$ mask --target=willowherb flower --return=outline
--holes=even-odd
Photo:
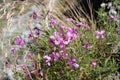
[[[21,69],[24,69],[25,68],[25,64],[21,64],[19,65]]]
[[[32,54],[28,54],[26,57],[26,59],[30,59],[29,60],[33,59],[33,55]]]
[[[60,48],[62,48],[70,43],[69,42],[66,38],[65,40],[64,36],[60,33],[56,32],[51,36],[50,37],[50,44],[53,44],[59,47]]]
[[[60,37],[60,38],[54,41],[55,45],[60,46],[58,47],[62,48],[70,43],[69,42],[69,41],[66,40],[62,37]]]
[[[67,36],[67,37],[69,40],[73,40],[77,38],[77,33],[78,33],[77,29],[70,27],[68,27]]]
[[[110,16],[110,20],[114,20],[115,18],[115,16],[111,15]]]
[[[66,19],[68,22],[72,22],[74,20],[72,18],[68,18]]]
[[[75,25],[78,26],[83,26],[84,24],[85,23],[79,22]]]
[[[103,30],[99,31],[96,31],[96,37],[97,39],[104,38],[104,35],[105,31]]]
[[[28,38],[31,39],[33,39],[33,36],[31,32],[29,35],[28,33]]]
[[[72,68],[78,68],[80,66],[76,63],[76,61],[77,63],[76,58],[70,58],[68,61],[69,66]]]
[[[15,39],[14,43],[15,45],[19,45],[21,47],[25,44],[24,40],[20,37],[22,36],[17,36]]]
[[[16,49],[14,48],[12,48],[10,49],[11,53],[15,54],[16,53]]]
[[[57,22],[55,18],[52,17],[50,23],[50,24],[53,29],[56,23]]]
[[[54,61],[58,61],[61,56],[60,55],[58,52],[52,52],[50,55],[51,59]]]
[[[76,26],[81,27],[85,29],[89,29],[90,28],[88,24],[82,22],[78,22],[76,25]]]
[[[38,14],[35,10],[33,13],[33,19],[37,20],[36,19],[38,18]]]
[[[54,36],[50,36],[50,40],[49,41],[51,45],[54,44],[55,38]]]
[[[53,32],[55,33],[51,36],[50,37],[50,44],[54,44],[56,39],[59,37],[59,33],[57,32]]]
[[[70,57],[68,53],[63,50],[60,50],[59,53],[60,58],[63,59],[69,59]]]
[[[58,27],[59,30],[65,30],[66,28],[66,26],[60,24]]]
[[[93,47],[87,42],[82,43],[85,45],[82,47],[86,48],[84,49],[87,50],[91,48]]]
[[[45,63],[49,66],[51,65],[50,61],[52,60],[50,56],[47,55],[43,57],[45,59]]]
[[[40,29],[35,29],[35,35],[39,36],[40,34]]]
[[[92,61],[91,64],[94,68],[95,67],[97,66],[97,63],[94,61]]]
[[[65,52],[64,51],[62,55],[63,59],[69,59],[69,54]]]

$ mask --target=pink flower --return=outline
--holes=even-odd
[[[97,63],[94,61],[92,61],[91,64],[94,68],[95,67],[97,66]]]
[[[10,49],[11,53],[15,54],[16,53],[16,49],[14,48],[12,48]]]
[[[33,55],[32,54],[28,54],[26,58],[30,60],[33,59]]]
[[[75,25],[78,26],[82,26],[85,25],[81,22],[79,22]]]
[[[78,26],[79,26],[83,28],[87,29],[91,28],[88,26],[88,24],[80,22],[79,22],[75,25]]]
[[[21,64],[19,65],[21,69],[24,69],[25,68],[25,64]]]
[[[54,18],[52,18],[50,24],[53,29],[56,23],[56,19]]]
[[[39,36],[40,34],[40,29],[35,29],[35,35]]]
[[[57,32],[53,32],[55,33],[51,36],[50,37],[50,44],[55,44],[55,39],[56,41],[59,36],[59,33]]]
[[[60,24],[58,27],[59,30],[62,30],[66,29],[66,26]]]
[[[62,48],[70,43],[69,42],[67,39],[65,39],[63,35],[57,32],[55,32],[54,35],[50,36],[50,44],[53,44],[61,48]]]
[[[84,46],[83,47],[87,50],[91,48],[93,47],[91,46],[90,45],[88,42],[84,42]]]
[[[111,15],[110,16],[110,20],[114,20],[115,18],[115,16]]]
[[[50,54],[51,59],[55,60],[53,61],[58,61],[60,57],[60,54],[57,52],[52,52],[52,54]]]
[[[67,34],[66,34],[69,40],[73,40],[77,38],[77,31],[78,33],[77,29],[69,27],[68,26],[68,30]]]
[[[17,36],[15,39],[14,44],[19,45],[21,47],[25,44],[24,40],[20,37],[22,36]]]
[[[50,44],[54,44],[55,38],[54,36],[50,36]]]
[[[73,63],[73,66],[74,68],[78,68],[79,66],[77,63]]]
[[[54,43],[56,44],[54,45],[57,45],[61,48],[65,47],[64,46],[69,44],[69,42],[65,40],[61,37],[57,40],[56,39]]]
[[[47,56],[42,57],[45,59],[45,63],[49,66],[51,65],[50,62],[51,61],[51,57],[46,55]]]
[[[63,55],[63,59],[68,59],[69,58],[69,54],[64,52]]]
[[[70,58],[69,54],[62,50],[59,51],[60,58],[65,59],[69,59]]]
[[[67,18],[68,23],[69,22],[72,22],[74,20],[71,18]]]
[[[33,19],[37,19],[38,17],[38,13],[34,11],[33,14]]]
[[[103,30],[101,31],[96,31],[96,37],[97,39],[104,38],[104,35],[105,31]]]
[[[78,68],[80,66],[76,63],[76,61],[77,63],[76,58],[72,58],[68,60],[68,63],[71,68]]]
[[[28,38],[31,39],[33,38],[32,34],[28,34]]]

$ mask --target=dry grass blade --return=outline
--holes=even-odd
[[[77,22],[81,21],[81,18],[87,19],[86,20],[90,25],[91,23],[93,28],[94,27],[96,26],[96,23],[93,16],[93,12],[92,5],[90,1],[91,0],[87,0],[86,6],[87,5],[89,9],[90,10],[86,11],[86,7],[82,2],[80,3],[76,1],[78,0],[70,0],[72,1],[66,0],[57,0],[59,1],[53,0],[53,2],[52,3],[48,3],[50,7],[47,8],[52,11],[52,14],[51,15],[57,18],[64,24],[66,24],[65,21],[67,17],[72,18],[77,21],[79,21]],[[75,24],[71,24],[69,25],[76,26]],[[86,12],[91,12],[89,13]],[[95,28],[94,29],[95,31]]]

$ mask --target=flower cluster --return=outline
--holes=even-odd
[[[68,40],[73,40],[77,38],[77,34],[78,32],[76,28],[68,27],[67,36]]]
[[[102,27],[103,28],[100,27],[99,29],[95,27],[90,27],[87,21],[80,19],[79,21],[75,21],[75,20],[71,18],[67,18],[66,21],[68,23],[73,23],[74,26],[65,26],[69,24],[59,24],[60,21],[59,20],[58,22],[56,18],[52,17],[49,22],[49,25],[50,27],[48,31],[44,31],[44,30],[36,26],[32,30],[31,27],[29,33],[27,34],[27,38],[29,41],[29,43],[27,43],[26,38],[25,40],[24,36],[19,36],[15,37],[14,42],[15,45],[19,46],[20,50],[21,48],[28,48],[30,49],[26,49],[27,50],[24,58],[25,60],[24,64],[21,64],[21,62],[18,62],[18,66],[19,66],[21,71],[25,71],[23,73],[28,77],[30,78],[32,74],[33,75],[37,78],[34,80],[40,79],[40,75],[43,79],[44,75],[48,77],[52,75],[52,77],[55,75],[59,75],[55,78],[58,79],[57,77],[61,77],[61,80],[64,75],[66,79],[66,71],[67,73],[67,77],[71,77],[71,73],[73,73],[72,75],[80,72],[81,71],[80,75],[81,79],[89,79],[89,77],[87,75],[88,78],[84,78],[84,74],[82,73],[86,73],[87,70],[89,75],[90,74],[90,76],[94,76],[94,74],[93,74],[99,67],[101,70],[101,65],[104,69],[104,65],[101,63],[104,63],[105,60],[103,58],[103,60],[99,62],[99,56],[102,57],[103,55],[105,56],[107,55],[107,51],[106,49],[105,54],[101,55],[102,51],[103,53],[105,49],[103,49],[109,46],[103,45],[105,44],[103,43],[110,42],[103,38],[109,36],[104,34],[107,34],[106,28]],[[32,16],[34,21],[39,21],[39,17],[41,17],[37,12],[33,12],[33,14]],[[12,54],[19,53],[17,48],[11,48],[10,50]],[[112,15],[110,17],[111,20],[114,20],[116,16]],[[43,30],[43,34],[42,36],[40,35],[42,32]],[[50,73],[49,72],[53,70],[54,68],[54,71]],[[75,75],[75,77],[80,77],[76,75]],[[82,70],[83,68],[84,66],[84,70]],[[26,50],[24,49],[21,51]],[[39,37],[41,36],[42,38]],[[27,64],[25,63],[28,62]],[[74,70],[69,70],[72,69]],[[90,71],[91,71],[93,72],[89,72]],[[91,79],[94,77],[90,78]],[[26,47],[25,45],[26,43]],[[59,71],[58,69],[59,67]]]
[[[46,54],[43,58],[45,59],[45,63],[49,66],[51,65],[51,61],[55,61],[56,62],[60,60],[61,59],[68,59],[69,58],[69,54],[64,52],[65,51],[61,51],[57,52],[52,52],[51,54],[47,55]]]
[[[51,36],[50,37],[50,44],[53,44],[59,47],[59,48],[63,48],[67,45],[73,40],[77,38],[77,29],[71,27],[63,28],[65,27],[60,27],[58,28],[62,28],[66,29],[66,32],[60,33],[62,32],[53,32],[55,33]]]
[[[67,63],[70,67],[71,68],[78,68],[79,67],[79,63],[78,65],[77,62],[76,58],[70,58],[69,54],[64,52],[65,51],[62,51],[58,52],[53,52],[50,54],[43,57],[45,59],[45,63],[49,66],[50,66],[52,61],[55,61],[56,62],[60,60],[60,59],[64,59],[68,60]]]
[[[22,47],[26,44],[25,43],[34,39],[34,37],[39,37],[40,33],[41,32],[39,28],[36,27],[32,29],[30,28],[31,33],[30,31],[30,33],[26,35],[27,34],[23,34],[21,38],[21,36],[16,36],[14,40],[14,44],[19,46],[19,48],[24,48]],[[33,16],[34,21],[35,20],[38,19],[39,15],[36,11],[34,11],[32,16]],[[12,52],[14,55],[17,51],[16,52],[17,49],[13,47],[10,49],[11,54]],[[27,35],[27,39],[26,37]]]
[[[67,27],[63,25],[59,25],[56,29],[57,30],[53,33],[54,34],[50,36],[50,40],[48,41],[50,41],[50,45],[54,45],[52,46],[54,47],[58,46],[56,47],[59,48],[59,51],[55,51],[48,55],[45,55],[44,57],[46,65],[50,66],[52,61],[56,62],[62,59],[66,59],[67,60],[67,64],[71,67],[69,68],[78,68],[79,66],[80,65],[75,62],[77,62],[76,58],[71,58],[69,53],[67,53],[67,48],[72,41],[78,38],[78,28],[68,27]],[[104,34],[105,32],[104,30],[98,31],[98,30],[94,33],[96,33],[96,38],[99,39],[104,38]],[[84,43],[83,41],[83,46],[85,49],[85,51],[90,49],[94,46],[91,46],[86,40]],[[89,28],[88,24],[81,22],[79,22],[75,25],[83,27],[83,29]],[[56,24],[56,20],[57,19],[53,18],[51,20],[51,26],[54,26]],[[72,18],[68,18],[67,20],[68,22],[72,22],[73,20]],[[92,63],[91,63],[95,68],[96,64],[95,62],[94,62]]]
[[[78,32],[77,28],[69,27],[67,27],[63,25],[58,25],[57,29],[55,30],[58,30],[54,32],[53,35],[50,36],[50,45],[53,45],[55,48],[57,46],[59,49],[59,51],[53,51],[51,54],[47,55],[46,55],[43,57],[45,60],[46,65],[50,66],[52,61],[56,62],[62,59],[63,60],[64,59],[68,60],[67,64],[72,68],[75,67],[73,68],[78,68],[79,66],[76,62],[78,61],[74,60],[71,60],[70,56],[68,55],[71,55],[67,53],[67,49],[66,49],[71,42],[76,39],[77,39],[78,35],[77,36]],[[54,26],[56,22],[56,20],[57,19],[53,18],[51,20],[51,26]],[[71,19],[67,19],[67,21],[71,21],[70,22],[74,20],[70,18]]]
[[[69,44],[69,40],[67,40],[67,39],[63,37],[61,33],[55,32],[54,35],[50,36],[50,44],[53,44],[61,48],[62,48],[67,45]]]

